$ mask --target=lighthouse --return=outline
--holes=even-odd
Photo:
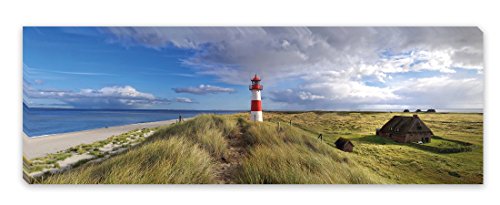
[[[251,80],[252,84],[249,86],[249,90],[252,92],[251,105],[250,120],[256,122],[262,122],[263,120],[262,108],[261,95],[261,91],[263,87],[260,83],[261,79],[255,73],[255,75]]]

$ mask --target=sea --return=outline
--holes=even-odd
[[[26,135],[30,137],[38,137],[55,134],[101,128],[131,124],[157,121],[178,119],[180,114],[184,118],[193,117],[202,114],[230,114],[242,111],[210,110],[157,110],[135,109],[131,110],[113,109],[69,109],[47,108],[30,108],[24,105],[23,108],[23,130]]]

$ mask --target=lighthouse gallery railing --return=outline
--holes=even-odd
[[[253,89],[258,90],[263,90],[263,86],[262,85],[254,84],[256,85],[251,85],[249,86],[249,90],[255,90]]]

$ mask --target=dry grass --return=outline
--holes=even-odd
[[[231,175],[229,183],[277,183],[281,184],[362,183],[482,183],[482,114],[419,114],[433,132],[442,138],[424,146],[412,144],[400,144],[384,138],[373,136],[374,131],[392,117],[394,113],[310,113],[266,113],[264,123],[247,122],[248,114],[237,114],[226,116],[202,115],[186,122],[165,127],[160,129],[142,144],[128,151],[100,163],[84,165],[68,172],[51,176],[38,182],[41,183],[170,183],[218,183],[217,179],[221,174],[217,168],[232,148],[228,139],[239,140],[244,145],[245,153],[239,159],[238,167],[227,174]],[[331,145],[339,136],[351,139],[355,145],[354,152],[346,153],[335,148]],[[458,149],[457,153],[440,153],[439,150]],[[317,133],[323,133],[325,141],[316,140]],[[286,124],[292,118],[293,126]],[[279,130],[277,125],[278,121],[282,122]]]
[[[214,167],[216,162],[216,158],[223,155],[226,151],[227,147],[227,143],[224,138],[223,134],[230,131],[234,126],[226,118],[212,115],[202,115],[190,121],[165,127],[159,130],[142,144],[122,154],[116,156],[97,164],[88,164],[65,173],[53,175],[39,181],[37,183],[62,184],[186,184],[215,183]]]
[[[236,173],[237,183],[295,184],[332,184],[355,183],[369,184],[374,183],[391,183],[378,176],[373,174],[367,169],[358,165],[357,163],[349,159],[349,155],[318,140],[315,135],[302,129],[282,123],[279,127],[275,123],[269,122],[256,123],[245,121],[249,117],[245,114],[232,115],[238,119],[239,125],[244,134],[243,139],[248,146],[249,154],[242,162],[240,170]]]
[[[375,129],[380,127],[394,115],[410,115],[414,113],[372,113],[326,112],[308,112],[306,113],[265,113],[266,121],[276,122],[278,121],[287,122],[291,119],[294,125],[316,135],[322,133],[326,142],[331,145],[340,137],[351,139],[355,145],[354,152],[350,154],[350,159],[369,169],[375,174],[393,183],[461,183],[474,184],[483,182],[483,114],[445,113],[418,113],[419,117],[429,126],[438,137],[428,144],[421,145],[396,143],[391,140],[380,137],[374,135]]]
[[[327,145],[316,139],[309,133],[297,128],[283,125],[279,131],[277,126],[271,123],[249,123],[246,135],[253,144],[250,150],[250,155],[243,161],[241,170],[238,175],[239,183],[291,184],[320,184],[324,183],[329,184],[388,183],[381,178],[370,173],[369,170],[359,166],[349,158],[348,154],[342,152]]]
[[[205,160],[209,157],[209,153],[193,144],[186,143],[177,138],[171,138],[167,140],[159,140],[152,142],[133,150],[108,160],[100,164],[92,164],[63,174],[51,176],[42,183],[71,184],[158,184],[169,183],[173,184],[184,183],[209,183],[213,182],[213,177],[211,173],[212,166],[210,162]]]

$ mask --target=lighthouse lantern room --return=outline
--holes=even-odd
[[[252,84],[249,86],[249,90],[252,92],[251,105],[250,119],[251,121],[255,121],[262,122],[263,120],[262,108],[261,95],[261,91],[263,87],[260,83],[261,79],[255,74],[253,78],[251,80]]]

